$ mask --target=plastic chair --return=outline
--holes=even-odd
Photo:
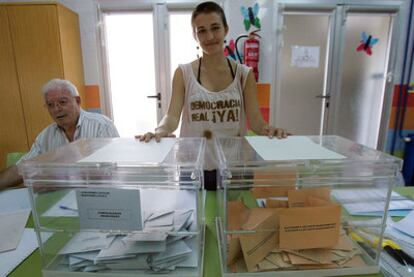
[[[6,159],[6,166],[8,167],[17,163],[17,162],[22,156],[26,154],[27,153],[21,152],[11,152],[13,153],[8,153]]]

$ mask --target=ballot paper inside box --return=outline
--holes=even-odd
[[[30,188],[37,231],[41,238],[48,234],[48,240],[39,240],[43,276],[63,277],[72,276],[108,276],[112,277],[129,276],[168,276],[201,277],[203,270],[204,237],[202,175],[203,139],[165,139],[160,144],[152,143],[147,144],[131,139],[100,139],[79,141],[25,163],[22,169],[25,181]],[[152,157],[142,159],[150,153]]]
[[[387,201],[397,172],[401,166],[401,160],[337,136],[319,136],[317,137],[291,137],[286,140],[273,140],[262,137],[231,138],[222,138],[216,139],[220,168],[220,189],[218,195],[219,216],[216,220],[217,234],[222,276],[326,276],[374,274],[379,272],[379,248],[368,245],[360,235],[369,230],[379,230],[379,236],[384,228],[383,224]],[[382,213],[370,214],[370,218],[357,216],[348,212],[345,205],[374,205]],[[350,191],[369,191],[364,196],[345,200],[339,197]]]
[[[217,225],[220,253],[224,262],[229,274],[257,273],[266,274],[266,272],[279,271],[289,272],[293,274],[304,274],[302,270],[311,270],[315,277],[322,274],[341,275],[364,271],[368,273],[378,270],[374,260],[366,254],[360,246],[352,240],[349,233],[343,228],[341,216],[343,211],[341,206],[324,199],[308,196],[306,203],[298,204],[299,199],[290,203],[301,207],[285,208],[248,208],[242,200],[228,201],[228,217],[225,223],[218,218]],[[318,190],[326,196],[326,188],[303,190],[309,192],[314,192]],[[296,190],[292,195],[302,197],[304,191]]]

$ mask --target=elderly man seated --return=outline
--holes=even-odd
[[[51,124],[47,127],[38,135],[29,152],[21,158],[18,162],[32,158],[49,151],[57,149],[59,147],[81,138],[92,138],[119,137],[118,131],[111,120],[104,115],[83,111],[80,106],[81,100],[76,87],[70,82],[66,80],[57,79],[53,79],[46,84],[42,90],[44,97],[45,105],[50,115],[55,122]],[[15,165],[0,172],[0,190],[21,184],[22,180],[18,173],[17,166]]]

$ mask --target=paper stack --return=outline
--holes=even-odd
[[[414,256],[414,210],[403,219],[395,223],[390,217],[387,221],[387,226],[384,234],[387,238],[391,239],[399,245],[403,251],[413,258]],[[381,256],[380,264],[384,271],[392,276],[408,276],[414,273],[414,265],[410,264],[401,265],[394,259],[387,254],[383,252]]]
[[[359,267],[365,265],[360,248],[351,240],[341,226],[341,206],[330,201],[330,187],[296,189],[294,186],[286,186],[283,190],[279,187],[277,191],[270,191],[268,187],[263,189],[255,187],[252,191],[254,197],[260,197],[257,202],[262,204],[263,208],[253,208],[249,209],[240,201],[228,201],[228,210],[227,231],[232,232],[227,237],[227,265],[235,272],[249,272],[304,269],[320,269],[354,267]]]
[[[193,210],[176,210],[174,211],[144,211],[144,230],[139,232],[132,232],[125,234],[113,234],[102,232],[80,232],[74,235],[70,241],[59,251],[60,258],[61,256],[59,267],[66,267],[70,271],[94,272],[109,271],[114,271],[118,272],[122,271],[129,272],[137,271],[166,272],[174,270],[178,267],[198,267],[197,239],[190,235],[184,234],[189,231],[194,219]]]
[[[357,188],[353,189],[335,189],[332,193],[336,200],[342,204],[349,214],[360,216],[382,216],[387,203],[386,204],[388,193],[388,188]],[[392,192],[388,209],[388,214],[391,216],[405,216],[414,209],[414,201],[395,192]]]

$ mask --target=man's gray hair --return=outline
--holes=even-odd
[[[72,96],[79,96],[78,90],[77,89],[70,81],[56,78],[51,80],[43,86],[42,91],[45,97],[47,93],[53,90],[65,90],[71,93]]]

